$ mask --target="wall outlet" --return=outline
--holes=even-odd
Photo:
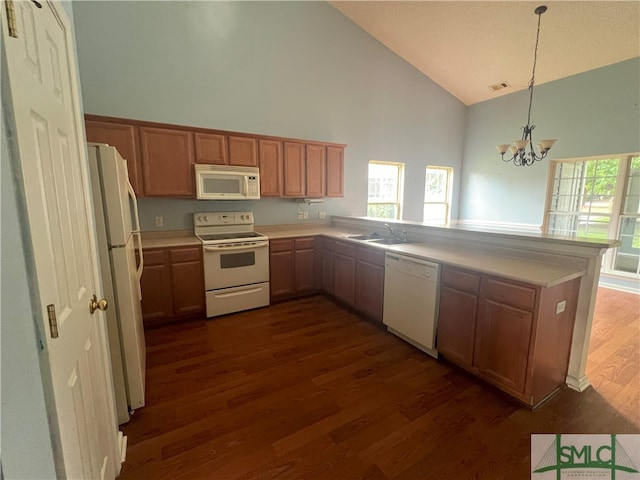
[[[304,218],[304,214],[305,212],[301,211],[301,210],[297,212],[297,219],[299,220],[303,220]]]
[[[559,314],[565,311],[566,307],[566,300],[564,300],[562,301],[557,303],[556,308],[556,314]]]
[[[303,211],[303,219],[306,219],[304,220],[308,219],[308,211]]]
[[[321,219],[325,219],[326,217],[326,211],[319,211],[318,214],[318,218]]]
[[[163,227],[164,223],[163,218],[162,216],[156,216],[155,219],[155,226],[158,227]]]

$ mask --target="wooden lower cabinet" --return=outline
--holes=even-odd
[[[550,287],[536,286],[444,266],[440,294],[437,349],[444,357],[479,376],[531,407],[539,405],[564,385],[568,364],[579,289],[580,279],[575,279]],[[564,310],[558,307],[564,302]]]
[[[444,266],[441,272],[437,346],[437,351],[454,362],[466,368],[472,368],[476,331],[476,323],[480,282],[480,275],[475,273]]]
[[[335,242],[334,240],[325,238],[322,245],[322,264],[321,287],[323,291],[331,295],[334,295],[334,246]]]
[[[187,317],[199,315],[205,312],[204,282],[202,256],[202,248],[198,247],[183,247],[148,249],[144,249],[144,268],[141,280],[142,300],[142,309],[144,325],[148,326],[180,320]]]
[[[147,326],[165,321],[173,315],[173,304],[171,288],[172,288],[170,265],[168,263],[168,252],[163,249],[144,250],[143,254],[144,260],[144,264],[143,273],[141,279],[141,286],[142,298],[141,305],[144,325]]]
[[[335,241],[334,245],[333,260],[333,296],[351,307],[355,305],[356,257],[356,247],[347,242]]]
[[[270,240],[270,293],[272,302],[290,298],[313,292],[316,288],[315,273],[315,259],[316,253],[314,247],[315,237],[302,237]]]
[[[358,246],[356,255],[355,302],[355,308],[369,317],[378,322],[382,323],[383,317],[384,283],[385,261],[385,254],[384,250],[373,247],[370,248]]]

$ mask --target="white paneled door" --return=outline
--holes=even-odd
[[[96,242],[88,179],[88,172],[76,73],[74,42],[69,20],[59,2],[17,0],[3,3],[1,7],[3,44],[6,55],[10,102],[3,94],[3,103],[8,112],[11,143],[20,160],[15,169],[21,174],[27,211],[31,244],[35,274],[33,296],[39,303],[39,317],[51,374],[55,411],[51,411],[54,450],[62,452],[62,465],[56,465],[64,478],[85,479],[112,479],[118,474],[121,458],[104,319],[101,310],[90,314],[90,302],[100,285],[97,269]],[[48,312],[54,308],[57,321],[57,336],[48,319]],[[12,4],[16,30],[8,29],[11,13],[7,3]]]

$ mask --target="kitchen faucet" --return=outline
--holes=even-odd
[[[384,226],[388,228],[392,237],[395,238],[395,231],[393,227],[389,224],[388,223],[384,223]]]

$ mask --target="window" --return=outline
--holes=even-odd
[[[552,173],[546,219],[546,233],[579,236],[594,239],[616,238],[623,242],[619,247],[607,253],[603,262],[603,271],[638,275],[640,271],[640,156],[633,154],[594,159],[583,159],[551,162]]]
[[[453,170],[447,167],[430,166],[426,167],[425,189],[424,202],[423,221],[426,222],[440,224],[447,224],[450,218],[450,210],[451,190]]]
[[[370,161],[368,171],[368,193],[367,216],[395,219],[400,219],[402,203],[404,168],[404,164],[398,163],[375,161]]]

